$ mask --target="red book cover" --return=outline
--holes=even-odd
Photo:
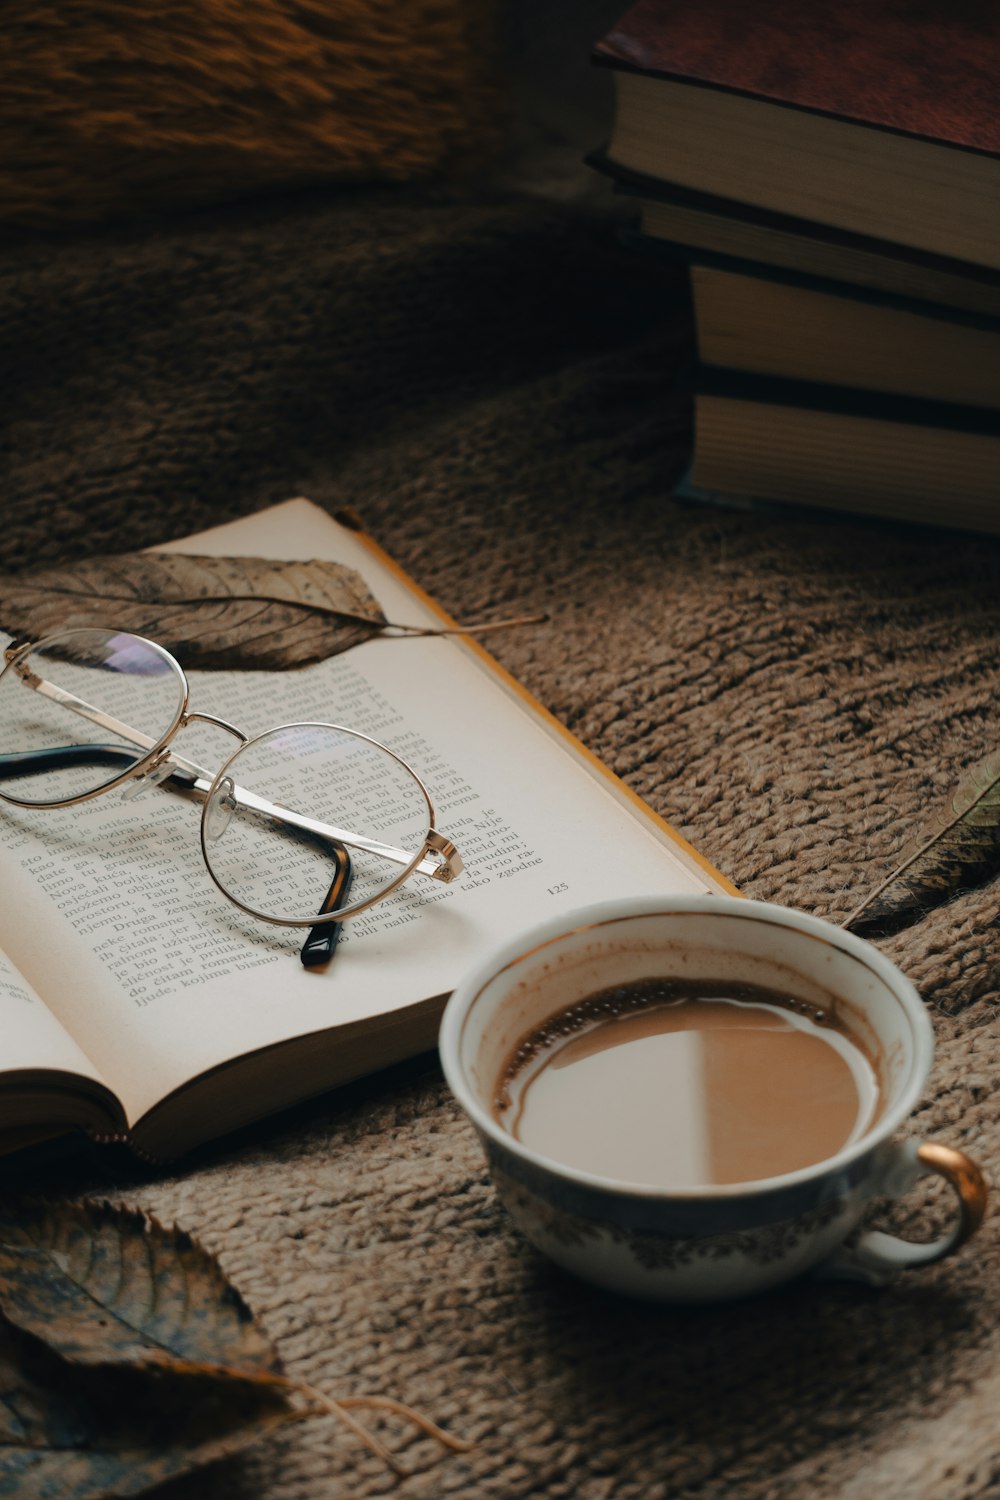
[[[722,89],[992,155],[1000,154],[1000,4],[995,0],[639,0],[595,49],[595,60],[611,66]]]

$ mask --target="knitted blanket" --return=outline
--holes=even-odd
[[[613,228],[592,212],[523,200],[384,193],[292,197],[69,241],[22,238],[0,256],[4,521],[0,566],[15,567],[160,542],[301,492],[332,508],[350,502],[391,553],[457,616],[546,610],[549,624],[495,636],[490,647],[525,685],[748,894],[838,919],[886,872],[909,834],[967,765],[998,743],[1000,543],[804,513],[682,507],[669,498],[687,443],[688,411],[671,386],[689,327],[682,287],[618,249]],[[383,1432],[414,1472],[398,1480],[331,1420],[315,1419],[169,1491],[182,1500],[327,1500],[334,1495],[696,1500],[957,1500],[1000,1493],[1000,1247],[995,1216],[956,1258],[876,1292],[850,1285],[804,1285],[712,1310],[652,1309],[605,1296],[556,1272],[520,1238],[496,1202],[477,1143],[428,1056],[211,1145],[172,1171],[145,1176],[91,1161],[55,1172],[55,1189],[112,1196],[181,1223],[213,1249],[275,1338],[290,1371],[334,1394],[388,1393],[416,1404],[478,1444],[459,1457],[387,1419]],[[963,894],[882,945],[922,990],[937,1034],[937,1062],[911,1132],[963,1147],[1000,1176],[996,1029],[999,884]],[[929,1190],[895,1210],[899,1232],[924,1237],[949,1205]]]

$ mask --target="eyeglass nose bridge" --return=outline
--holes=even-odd
[[[217,785],[205,805],[203,818],[204,838],[215,843],[224,834],[237,807],[234,783],[227,775]],[[236,738],[244,745],[248,744],[249,736],[228,721],[200,711],[189,711],[182,720],[184,728],[194,722],[201,722],[220,729]]]
[[[194,722],[202,722],[218,728],[240,740],[243,745],[247,744],[250,737],[228,721],[216,716],[199,711],[188,711],[183,717],[180,728],[186,727]]]

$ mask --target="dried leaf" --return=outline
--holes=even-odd
[[[355,1408],[391,1410],[457,1452],[470,1446],[401,1402],[380,1395],[336,1399],[284,1375],[276,1350],[214,1258],[180,1229],[166,1229],[152,1218],[107,1204],[28,1204],[0,1213],[0,1495],[51,1494],[65,1500],[136,1494],[172,1475],[236,1450],[275,1425],[324,1412],[335,1416],[397,1472],[402,1472],[392,1453],[350,1413]],[[48,1378],[40,1384],[29,1356],[48,1361]]]
[[[0,627],[13,636],[35,639],[72,627],[107,626],[146,635],[182,657],[185,666],[214,669],[282,669],[302,666],[332,656],[381,632],[387,621],[358,572],[343,565],[324,561],[279,562],[253,557],[225,558],[168,553],[144,552],[91,558],[74,565],[0,577]]]
[[[14,1326],[37,1337],[66,1361],[82,1364],[112,1364],[179,1372],[195,1371],[266,1382],[282,1375],[278,1353],[236,1289],[229,1283],[215,1259],[181,1230],[164,1228],[155,1220],[111,1205],[41,1205],[0,1217],[0,1311]]]
[[[91,1372],[56,1367],[0,1322],[0,1500],[52,1497],[61,1500],[100,1500],[137,1495],[166,1480],[233,1453],[284,1424],[301,1419],[304,1413],[289,1406],[278,1393],[263,1387],[147,1378],[138,1388],[134,1374],[96,1380]]]
[[[844,926],[865,936],[881,936],[899,930],[961,890],[973,888],[1000,871],[1000,752],[995,752],[966,770],[945,808],[928,830],[910,842],[896,868],[845,921]]]

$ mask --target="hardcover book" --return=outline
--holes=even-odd
[[[998,409],[1000,405],[1000,321],[963,317],[946,309],[846,290],[837,284],[797,279],[755,268],[753,274],[695,261],[690,270],[699,357],[704,365],[763,375],[927,399],[964,406]]]
[[[956,7],[929,6],[918,0],[771,0],[748,7],[739,0],[639,0],[595,50],[595,60],[615,70],[616,118],[606,155],[608,167],[985,267],[1000,269],[1000,116],[996,108],[996,81],[1000,73],[1000,11],[983,0]]]
[[[695,392],[695,451],[690,480],[698,491],[748,499],[785,502],[904,521],[996,533],[1000,532],[1000,513],[996,479],[1000,469],[1000,438],[995,411],[865,390],[702,367]]]
[[[770,269],[787,275],[920,303],[987,318],[1000,318],[1000,272],[881,240],[664,183],[615,173],[617,190],[637,199],[641,230],[629,233],[635,247],[671,261],[693,260],[751,274]],[[599,170],[608,170],[605,156],[600,152],[589,159]]]

